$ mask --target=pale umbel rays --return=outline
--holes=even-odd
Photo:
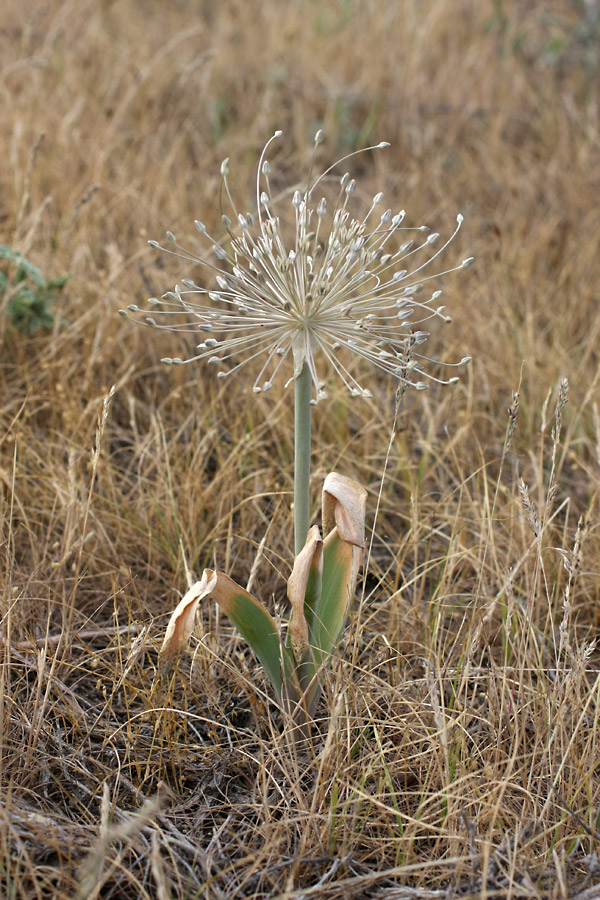
[[[282,135],[277,131],[264,147],[256,171],[256,213],[240,213],[228,187],[229,160],[221,166],[224,192],[232,214],[222,216],[228,239],[220,243],[209,235],[203,223],[196,221],[197,230],[208,245],[206,256],[184,248],[169,231],[167,248],[150,241],[152,245],[204,269],[203,285],[186,278],[162,299],[151,298],[152,314],[141,319],[144,324],[170,331],[196,333],[200,339],[194,355],[187,359],[165,358],[164,363],[181,365],[200,360],[216,367],[219,378],[227,378],[252,363],[254,392],[268,391],[283,371],[287,386],[307,365],[313,386],[313,404],[326,396],[326,376],[337,375],[352,397],[372,396],[353,360],[359,357],[394,377],[404,387],[427,388],[429,380],[445,384],[457,382],[457,375],[442,380],[429,370],[440,365],[421,351],[428,337],[425,324],[434,318],[450,321],[443,305],[438,305],[442,290],[426,290],[433,280],[471,264],[472,257],[440,271],[433,263],[442,255],[460,228],[462,216],[458,215],[455,229],[445,242],[425,227],[407,228],[404,224],[405,212],[383,209],[383,193],[377,193],[358,215],[356,183],[347,173],[338,179],[334,199],[323,196],[333,179],[331,172],[349,157],[344,157],[313,180],[314,159],[323,134],[318,133],[304,190],[290,191],[293,225],[287,230],[280,212],[287,201],[275,198],[271,183],[271,168],[266,156],[271,143]],[[461,367],[470,361],[466,356],[457,363],[443,365]],[[134,304],[123,315],[142,312]],[[374,150],[389,146],[384,143],[365,149]]]

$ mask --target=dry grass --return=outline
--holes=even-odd
[[[416,0],[158,2],[154,0],[4,0],[0,25],[1,242],[17,248],[51,277],[71,273],[58,308],[67,325],[32,338],[17,333],[1,312],[1,379],[0,895],[7,898],[367,898],[534,897],[589,900],[600,896],[600,655],[592,643],[600,625],[598,490],[600,477],[599,92],[595,4],[562,0],[546,3]],[[134,327],[116,316],[117,308],[170,288],[181,272],[146,246],[168,228],[188,234],[195,217],[218,223],[218,172],[223,156],[236,161],[231,176],[238,197],[249,181],[258,148],[276,127],[287,135],[275,162],[290,184],[319,125],[326,131],[330,156],[377,139],[393,143],[385,154],[360,158],[355,170],[365,191],[382,188],[417,221],[449,229],[459,209],[467,216],[456,256],[476,254],[478,267],[445,285],[454,323],[431,343],[444,359],[473,354],[471,371],[456,389],[407,396],[393,443],[364,588],[336,663],[311,751],[294,754],[262,673],[228,621],[206,605],[192,650],[167,682],[154,678],[165,621],[192,574],[214,564],[245,584],[263,537],[255,590],[277,605],[292,554],[290,397],[279,390],[251,402],[243,381],[220,383],[202,368],[164,369],[157,359],[183,352],[169,337]],[[393,386],[379,379],[374,401],[319,405],[315,418],[314,515],[322,475],[336,467],[369,487],[372,524],[392,422]]]

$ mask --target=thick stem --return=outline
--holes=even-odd
[[[305,544],[310,522],[310,457],[311,435],[311,380],[309,368],[305,361],[299,375],[294,380],[295,398],[295,450],[294,473],[294,543],[296,556],[301,551]]]

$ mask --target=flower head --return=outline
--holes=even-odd
[[[233,215],[222,215],[227,237],[222,243],[211,237],[203,223],[196,221],[196,228],[211,250],[204,256],[182,247],[170,231],[168,248],[151,240],[151,245],[204,268],[210,277],[209,287],[187,279],[159,299],[152,297],[153,315],[143,318],[144,324],[172,331],[196,332],[201,338],[191,359],[165,358],[164,363],[180,365],[203,359],[218,369],[218,377],[226,378],[250,362],[260,360],[253,390],[257,393],[268,390],[288,359],[294,362],[289,384],[307,364],[314,387],[314,403],[326,395],[319,356],[326,359],[352,396],[372,396],[357,379],[351,359],[357,355],[395,377],[403,387],[427,388],[427,380],[441,381],[425,369],[433,360],[421,353],[428,336],[422,325],[435,317],[449,322],[444,306],[439,305],[440,289],[427,296],[427,282],[449,272],[469,266],[472,258],[443,271],[429,274],[429,265],[441,255],[461,226],[460,214],[453,234],[438,247],[441,236],[425,227],[407,228],[404,224],[405,213],[383,208],[383,193],[376,194],[362,215],[355,217],[356,183],[347,173],[336,179],[331,173],[347,156],[313,179],[314,156],[323,136],[318,131],[305,188],[293,192],[290,211],[294,221],[292,245],[286,244],[286,230],[270,182],[271,169],[266,154],[271,143],[282,135],[278,130],[264,147],[256,171],[256,213],[239,213],[228,185],[229,159],[221,165],[222,185]],[[324,195],[334,180],[337,187],[332,202]],[[138,306],[130,306],[123,314],[140,313]],[[384,142],[369,150],[390,146]],[[470,362],[466,356],[456,366]],[[440,383],[454,383],[456,376]]]

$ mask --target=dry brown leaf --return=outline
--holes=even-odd
[[[365,542],[364,526],[367,492],[360,484],[347,477],[333,472],[328,474],[324,482],[322,503],[323,531],[326,536],[336,525],[341,539],[363,549]]]
[[[168,624],[159,655],[162,662],[169,662],[176,658],[187,645],[193,630],[196,611],[200,601],[214,590],[217,578],[215,573],[208,569],[203,572],[202,579],[194,584],[183,597],[172,614]]]
[[[296,660],[299,664],[304,658],[309,648],[309,641],[308,628],[304,612],[304,607],[307,584],[311,568],[315,565],[322,571],[322,550],[323,544],[318,526],[314,525],[310,528],[305,545],[295,559],[291,575],[288,580],[287,593],[293,612],[288,628],[292,650]]]

